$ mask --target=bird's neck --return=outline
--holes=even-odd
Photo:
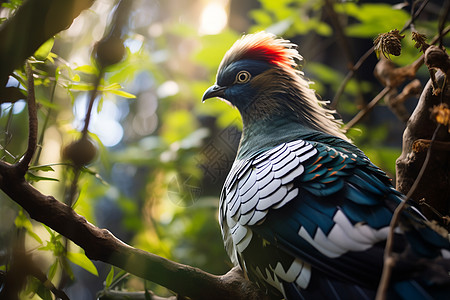
[[[300,139],[311,142],[315,142],[332,146],[340,149],[340,151],[347,151],[367,160],[367,157],[357,147],[347,140],[333,134],[312,128],[291,114],[287,113],[286,115],[278,115],[271,118],[253,119],[249,119],[243,116],[243,131],[236,159],[247,159],[272,148],[284,143]]]
[[[296,119],[288,115],[278,115],[271,118],[253,119],[247,118],[243,116],[243,129],[242,136],[237,156],[238,159],[247,158],[276,146],[284,142],[290,141],[307,137],[314,133],[314,130],[302,124]]]

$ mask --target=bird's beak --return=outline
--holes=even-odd
[[[217,97],[223,98],[225,97],[225,93],[226,87],[218,86],[220,85],[215,84],[207,89],[204,94],[202,98],[202,102],[210,98]]]

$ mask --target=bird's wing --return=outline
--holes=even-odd
[[[400,194],[395,191],[385,175],[365,158],[331,148],[323,144],[299,140],[282,144],[251,159],[239,160],[235,162],[225,183],[221,198],[220,217],[222,231],[228,252],[252,275],[277,287],[279,281],[294,282],[302,288],[306,288],[311,281],[311,266],[317,271],[345,281],[363,286],[376,286],[382,266],[383,243],[387,235],[393,208],[401,201]]]

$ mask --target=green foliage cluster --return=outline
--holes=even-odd
[[[215,180],[213,186],[204,186],[212,180],[202,167],[216,162],[205,161],[201,154],[213,141],[210,136],[230,126],[241,127],[238,112],[220,101],[200,102],[203,93],[215,80],[215,72],[224,53],[241,34],[228,28],[215,35],[197,35],[195,16],[187,21],[180,21],[180,9],[190,10],[186,5],[177,9],[169,5],[150,6],[166,19],[162,21],[154,18],[153,24],[136,22],[126,38],[126,59],[108,69],[98,89],[101,95],[96,102],[96,115],[110,103],[123,113],[118,119],[125,134],[119,145],[112,147],[103,146],[101,135],[89,134],[99,144],[100,154],[96,161],[82,170],[75,210],[93,223],[104,226],[115,224],[121,238],[134,246],[217,274],[226,272],[230,266],[223,248],[217,218],[217,206],[222,182]],[[93,81],[100,71],[90,56],[91,46],[103,28],[98,23],[106,9],[99,5],[81,15],[73,26],[82,29],[64,32],[42,45],[30,60],[34,69],[37,100],[39,104],[39,152],[26,178],[43,191],[61,199],[66,197],[74,176],[72,166],[60,158],[60,149],[78,136],[79,132],[73,122],[77,102],[94,90]],[[100,273],[81,250],[47,227],[34,222],[22,211],[0,194],[0,210],[16,211],[15,224],[0,224],[0,251],[12,246],[15,231],[24,230],[27,234],[27,251],[42,252],[49,257],[46,272],[48,279],[56,283],[65,275],[77,281],[72,265],[77,265],[95,275],[101,274],[99,282],[105,281],[105,289],[127,282],[128,289],[145,287],[143,283],[130,279],[121,272],[112,268]],[[260,7],[249,12],[250,31],[267,30],[288,38],[317,36],[332,47],[337,47],[333,27],[326,17],[325,4],[332,1],[294,0],[273,1],[259,0]],[[342,2],[331,5],[344,25],[343,30],[348,38],[372,39],[379,33],[402,27],[410,17],[406,11],[381,3]],[[0,115],[0,157],[10,162],[18,161],[26,146],[27,124],[23,101],[2,105]],[[391,173],[401,150],[383,145],[390,130],[388,126],[371,127],[363,125],[349,133],[355,141],[373,160]],[[319,94],[336,91],[345,76],[346,70],[337,70],[320,62],[311,62],[306,56],[305,74],[317,82],[313,85]],[[344,117],[354,115],[358,110],[357,99],[364,95],[375,95],[376,85],[368,80],[351,80],[338,107]],[[418,55],[411,42],[404,42],[403,56],[393,61],[403,65],[411,63]],[[51,299],[51,294],[35,279],[24,293],[36,292],[43,299]],[[26,90],[25,70],[15,70],[13,83]],[[20,0],[1,4],[12,12],[20,5]],[[420,23],[424,30],[436,27],[436,21]],[[144,15],[133,16],[136,20],[154,12],[142,9]],[[9,267],[7,259],[2,266],[3,271]],[[110,212],[118,212],[118,219],[114,219]],[[83,63],[75,62],[84,55]],[[190,9],[191,15],[199,15]],[[226,174],[226,166],[220,173]],[[213,119],[213,124],[204,121]]]
[[[330,15],[328,5],[332,6],[332,10],[336,13],[345,35],[349,41],[355,44],[361,39],[372,40],[379,34],[395,29],[401,29],[411,17],[408,11],[409,7],[395,6],[385,3],[369,3],[298,0],[271,1],[260,0],[261,8],[254,10],[250,14],[256,22],[250,31],[268,30],[285,37],[292,37],[317,35],[322,36],[322,40],[317,40],[317,43],[328,43],[329,47],[338,48],[339,44],[333,36],[336,30],[330,19]],[[386,143],[393,126],[398,127],[403,127],[399,122],[383,120],[387,123],[371,123],[370,126],[364,125],[358,125],[348,133],[352,139],[371,159],[375,163],[391,175],[395,177],[395,161],[401,152],[399,139],[395,147]],[[313,80],[312,86],[319,95],[333,95],[338,89],[343,81],[348,69],[336,69],[322,62],[311,61],[309,57],[305,57],[306,62],[303,67],[306,75]],[[372,80],[352,78],[348,83],[340,100],[337,110],[342,116],[345,122],[350,117],[355,115],[364,104],[358,99],[372,97],[378,93],[377,84]],[[414,43],[411,37],[411,31],[406,31],[407,38],[402,40],[402,54],[397,57],[391,57],[392,61],[399,66],[405,66],[411,63],[419,57],[421,53],[414,47]],[[436,33],[438,26],[438,18],[432,18],[428,20],[419,20],[415,22],[416,30],[430,36]],[[347,61],[348,65],[354,64],[359,57],[354,56],[352,61]],[[314,49],[327,54],[327,48]],[[419,71],[419,74],[427,76],[425,69]],[[338,61],[345,58],[336,57],[330,60]],[[302,54],[302,43],[298,48]],[[385,112],[390,113],[388,108],[384,107]],[[313,56],[319,56],[315,51]]]

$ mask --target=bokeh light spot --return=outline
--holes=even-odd
[[[225,27],[227,24],[227,13],[225,9],[224,5],[218,2],[212,2],[205,6],[203,10],[201,15],[199,33],[206,35],[211,35],[220,33]]]

